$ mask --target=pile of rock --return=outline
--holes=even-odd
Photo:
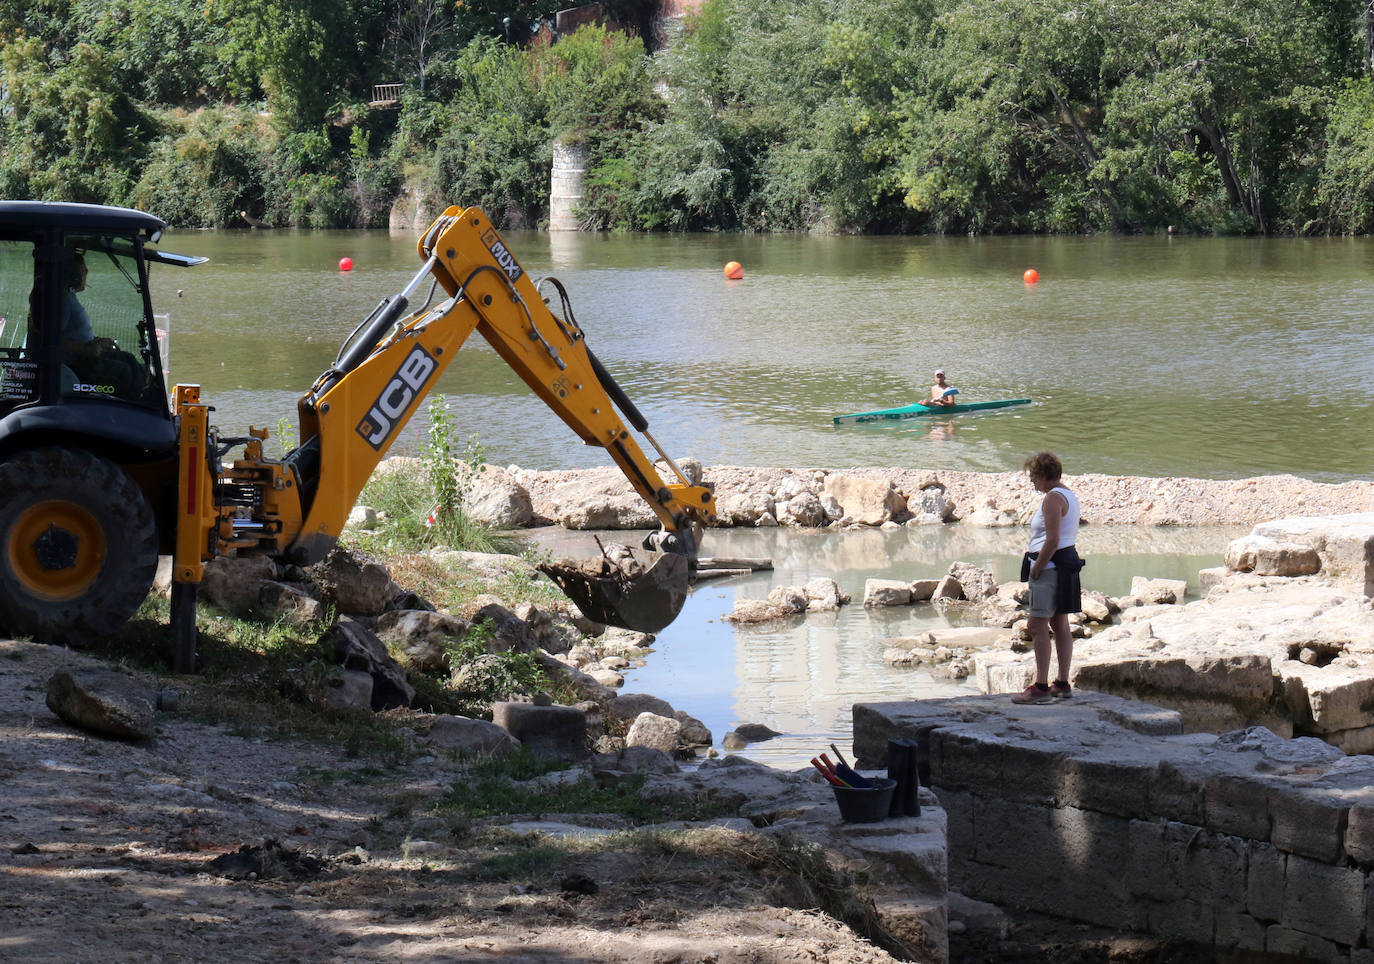
[[[323,680],[300,685],[299,695],[333,709],[378,712],[411,705],[416,693],[410,674],[447,677],[451,689],[462,693],[486,656],[456,664],[451,650],[480,626],[488,658],[507,653],[530,654],[551,678],[581,698],[577,706],[557,706],[544,696],[525,703],[496,704],[493,722],[442,715],[433,719],[430,737],[442,745],[485,754],[504,753],[531,739],[542,752],[582,760],[594,743],[612,752],[648,746],[681,758],[708,752],[713,734],[699,721],[652,696],[617,693],[624,682],[622,670],[641,663],[651,650],[653,636],[605,626],[585,618],[570,602],[538,607],[527,602],[510,609],[495,595],[478,595],[456,613],[438,612],[431,603],[397,585],[384,565],[356,551],[336,546],[322,562],[310,567],[280,567],[267,558],[220,558],[209,563],[201,590],[204,600],[241,617],[288,620],[313,626],[328,610],[338,615],[320,634],[319,645],[333,667]],[[531,564],[518,556],[440,550],[425,553],[427,562],[447,571],[451,579],[544,579]],[[624,736],[605,736],[607,720]]]
[[[1041,498],[1019,472],[988,473],[891,468],[859,468],[842,470],[702,466],[695,458],[678,460],[691,481],[714,488],[721,526],[790,526],[823,527],[920,525],[959,521],[969,525],[993,527],[1027,525]],[[1082,503],[1084,519],[1094,525],[1250,525],[1285,516],[1374,511],[1374,481],[1360,480],[1338,484],[1318,483],[1288,475],[1236,480],[1131,477],[1087,474],[1065,477]],[[529,499],[533,524],[559,524],[569,528],[640,528],[656,524],[646,505],[634,494],[620,472],[613,468],[538,472],[510,466],[500,476],[501,484],[518,488],[518,500]]]

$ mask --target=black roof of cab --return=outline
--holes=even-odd
[[[56,225],[66,228],[93,229],[125,234],[141,234],[151,241],[167,226],[163,220],[148,213],[126,208],[81,203],[34,201],[0,201],[0,225]]]

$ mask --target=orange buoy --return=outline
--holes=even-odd
[[[1026,284],[1031,285],[1038,283],[1039,276],[1037,270],[1033,268],[1027,268],[1023,274],[1023,280]]]
[[[346,256],[339,260],[338,267],[341,272],[347,272],[353,270],[353,260]]]
[[[733,280],[739,280],[743,278],[743,269],[740,263],[735,261],[730,261],[725,265],[723,270],[726,278]]]

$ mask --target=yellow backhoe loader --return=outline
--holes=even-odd
[[[150,589],[159,552],[173,556],[173,665],[178,672],[192,671],[195,661],[195,595],[207,562],[222,555],[261,554],[302,566],[317,562],[333,547],[363,486],[465,341],[477,331],[586,444],[603,447],[655,513],[662,527],[644,540],[655,561],[639,575],[569,566],[546,569],[588,617],[653,633],[669,623],[682,606],[701,531],[715,516],[712,492],[689,481],[648,432],[647,422],[586,344],[561,283],[547,278],[556,314],[480,209],[450,207],[422,234],[417,247],[422,266],[401,292],[384,300],[346,339],[334,362],[298,400],[300,445],[277,461],[264,455],[265,429],[230,438],[209,424],[210,407],[195,384],[165,389],[148,281],[150,263],[187,266],[204,261],[156,249],[165,222],[147,213],[104,206],[0,200],[0,628],[46,640],[78,642],[107,633],[130,617]],[[677,480],[665,484],[623,420],[649,441]]]

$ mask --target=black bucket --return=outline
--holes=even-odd
[[[857,788],[832,786],[842,818],[845,822],[859,823],[880,821],[888,818],[893,792],[896,786],[896,781],[889,778],[873,778],[873,787]]]

